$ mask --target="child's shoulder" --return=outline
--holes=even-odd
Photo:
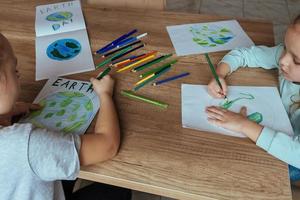
[[[29,123],[15,123],[9,126],[0,126],[0,133],[7,134],[23,134],[30,133],[32,131],[33,125]]]

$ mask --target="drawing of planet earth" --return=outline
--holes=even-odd
[[[193,35],[193,41],[199,45],[205,47],[215,47],[221,45],[223,45],[227,43],[235,37],[235,35],[227,28],[214,25],[206,25],[198,26],[200,25],[190,26],[190,31]]]
[[[81,50],[81,46],[79,42],[77,40],[73,39],[61,39],[54,42],[49,45],[46,51],[48,57],[54,60],[62,61],[71,59],[75,57],[79,54]]]
[[[62,12],[56,12],[51,14],[46,17],[46,20],[51,21],[59,21],[70,20],[68,19],[72,18],[73,14],[70,12],[64,11],[60,11]]]
[[[94,114],[93,109],[93,103],[91,99],[87,96],[80,92],[71,92],[69,91],[65,92],[60,92],[52,94],[38,102],[44,108],[37,111],[32,112],[29,116],[24,122],[30,122],[36,126],[42,128],[46,127],[50,130],[57,131],[61,131],[67,133],[73,133],[82,134],[90,123],[92,119]]]

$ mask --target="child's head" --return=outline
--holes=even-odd
[[[18,97],[20,90],[18,78],[18,73],[16,68],[17,62],[17,60],[15,56],[12,48],[10,44],[6,38],[0,33],[0,115],[5,114],[12,110],[13,107]]]
[[[285,37],[285,42],[284,40],[285,46],[285,51],[281,58],[280,59],[280,66],[282,73],[286,79],[295,82],[300,82],[300,15],[298,15],[295,19],[293,23],[288,27]]]

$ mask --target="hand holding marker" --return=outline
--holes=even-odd
[[[99,74],[98,75],[96,78],[96,79],[100,80],[105,76],[111,71],[111,68],[109,67],[107,67],[104,71]],[[92,87],[92,84],[91,83],[88,89],[89,91]]]
[[[210,68],[215,79],[221,90],[223,90],[222,85],[217,74],[213,65],[207,53],[205,53],[205,56]],[[228,101],[227,97],[228,96],[224,95],[224,99],[227,101]]]

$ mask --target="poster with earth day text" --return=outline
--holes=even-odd
[[[167,30],[171,39],[173,45],[175,49],[177,56],[182,56],[196,54],[201,54],[205,53],[221,51],[230,50],[239,47],[249,47],[255,44],[251,40],[236,20],[228,20],[226,21],[208,22],[202,23],[188,24],[169,26],[167,26]]]
[[[90,86],[90,82],[60,78],[50,78],[33,102],[41,105],[42,109],[30,113],[30,115],[20,121],[22,123],[28,122],[39,128],[46,128],[51,131],[56,131],[64,133],[62,134],[74,133],[79,135],[84,134],[94,118],[100,106],[99,98]]]
[[[95,69],[84,19],[81,8],[80,1],[73,1],[37,6],[36,9],[36,20],[35,24],[36,36],[36,80],[48,79],[49,78],[94,70]]]

